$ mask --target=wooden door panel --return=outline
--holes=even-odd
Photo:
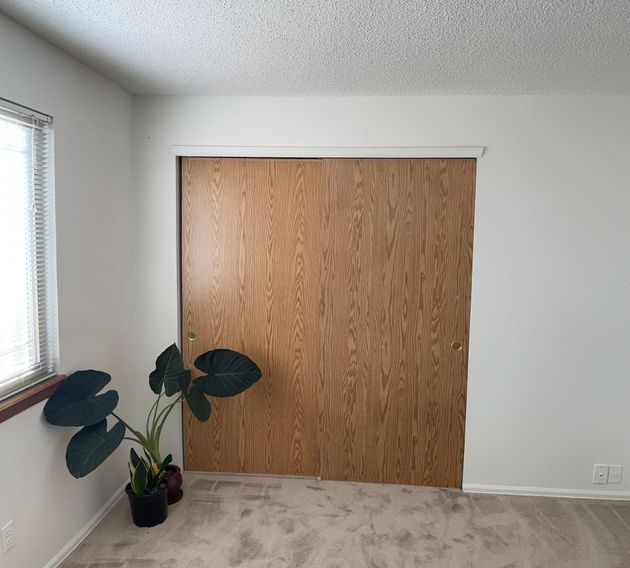
[[[378,349],[377,338],[371,333],[377,318],[376,304],[373,300],[373,281],[371,267],[375,227],[375,213],[376,168],[374,162],[362,160],[326,160],[323,167],[322,186],[320,301],[320,339],[318,389],[318,465],[323,479],[343,478],[370,481],[378,480],[378,464],[374,454],[373,415],[371,403],[377,394],[373,390],[374,357]]]
[[[352,159],[298,160],[184,159],[183,164],[183,330],[195,329],[199,339],[183,346],[187,363],[212,345],[239,349],[258,361],[265,378],[239,398],[219,401],[209,424],[201,425],[185,415],[185,466],[190,469],[309,475],[332,479],[461,487],[462,476],[475,172],[475,160],[382,160]],[[451,350],[451,341],[460,340],[465,347],[459,352]]]
[[[466,383],[466,351],[452,352],[450,345],[455,338],[467,346],[475,164],[473,160],[325,160],[323,176],[321,251],[320,372],[318,378],[318,455],[322,478],[461,487]]]
[[[185,465],[190,470],[230,471],[301,475],[315,475],[316,383],[309,376],[317,366],[317,268],[319,192],[311,189],[319,187],[320,162],[312,160],[200,159],[183,159],[183,313],[185,330],[195,330],[198,340],[184,344],[184,357],[189,366],[197,355],[211,347],[228,347],[244,352],[260,365],[264,379],[235,399],[213,400],[214,411],[209,423],[199,424],[186,410],[184,419]]]

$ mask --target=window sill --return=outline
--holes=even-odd
[[[34,405],[50,397],[53,393],[61,381],[65,379],[66,375],[56,375],[40,382],[26,389],[11,396],[4,400],[0,401],[0,423],[7,420],[12,417]]]

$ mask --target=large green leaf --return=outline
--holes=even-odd
[[[200,421],[204,422],[208,420],[212,410],[210,402],[206,398],[203,392],[203,385],[199,384],[198,380],[194,380],[188,392],[184,394],[186,401],[195,417]]]
[[[248,357],[238,352],[227,349],[216,349],[198,356],[194,364],[196,368],[207,374],[195,380],[193,384],[199,384],[205,394],[216,397],[229,397],[237,395],[250,387],[259,380],[262,374],[258,366]]]
[[[44,416],[49,423],[59,426],[85,426],[95,424],[103,420],[116,408],[119,398],[118,393],[113,390],[97,395],[111,380],[110,374],[94,370],[84,370],[73,373],[61,383],[47,402],[44,408]]]
[[[189,385],[191,381],[191,371],[189,370],[184,370],[180,380],[181,391],[184,392],[187,390]]]
[[[147,471],[146,481],[146,485],[145,489],[149,490],[154,488],[156,484],[156,481],[152,465],[152,461],[147,462],[143,460],[143,464]]]
[[[172,454],[168,454],[162,461],[163,462],[159,465],[162,470],[172,463],[173,459],[173,458]]]
[[[130,461],[131,467],[135,469],[141,461],[142,459],[137,453],[134,448],[130,448]]]
[[[153,459],[149,453],[146,449],[147,448],[143,448],[143,451],[144,457],[140,459],[146,459],[144,460],[148,463],[150,463],[154,460]]]
[[[149,473],[149,470],[144,460],[141,460],[135,468],[132,468],[130,481],[132,489],[137,495],[141,495],[145,493],[149,481],[148,477]]]
[[[66,451],[66,461],[68,469],[73,476],[77,478],[83,477],[95,469],[107,459],[121,443],[124,437],[126,429],[122,422],[117,422],[110,431],[107,431],[107,421],[104,419],[96,424],[86,426],[71,438]]]
[[[183,382],[185,381],[183,360],[180,352],[176,344],[172,344],[160,354],[156,360],[156,369],[152,371],[149,377],[149,381],[150,387],[155,394],[160,394],[163,386],[167,396],[171,396],[176,393],[181,391]]]

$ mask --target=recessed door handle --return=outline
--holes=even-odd
[[[457,340],[454,340],[451,344],[451,348],[452,350],[457,352],[462,350],[463,346],[462,342]]]
[[[187,334],[187,339],[192,342],[193,340],[194,342],[197,338],[197,334],[193,331],[189,331]]]

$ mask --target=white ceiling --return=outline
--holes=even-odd
[[[330,95],[630,93],[630,0],[198,0],[0,0],[0,10],[136,94],[216,95]]]

